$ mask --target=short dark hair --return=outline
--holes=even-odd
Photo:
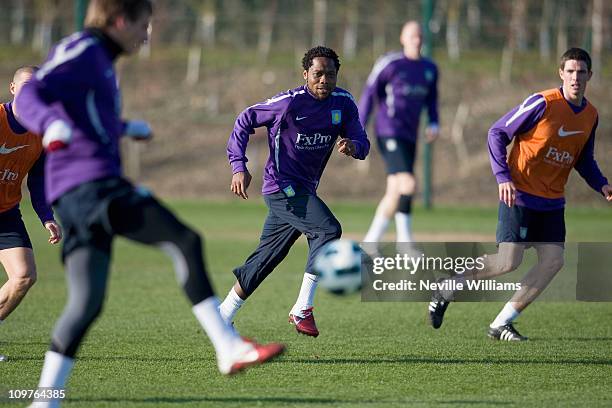
[[[591,71],[592,61],[591,63],[591,58],[587,51],[583,49],[579,48],[570,48],[561,56],[560,61],[560,69],[563,70],[565,65],[565,62],[569,60],[584,61],[587,65],[588,71]]]
[[[26,73],[33,74],[40,69],[39,68],[39,67],[35,65],[26,65],[19,67],[15,72],[13,78],[13,82],[16,82],[22,74]]]
[[[118,16],[124,15],[131,21],[135,21],[145,13],[151,15],[153,12],[153,7],[152,0],[91,0],[88,7],[85,22],[86,27],[103,29],[112,26]]]
[[[339,71],[340,67],[340,63],[339,58],[335,51],[330,48],[322,46],[317,46],[308,50],[305,54],[302,60],[302,64],[303,68],[307,71],[313,64],[313,59],[319,57],[329,58],[333,60],[337,71]]]

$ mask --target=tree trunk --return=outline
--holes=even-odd
[[[327,0],[314,0],[313,32],[312,41],[313,45],[324,45],[326,41],[326,23],[327,11],[328,7]]]
[[[373,36],[373,53],[376,57],[380,55],[386,51],[386,27],[387,23],[386,18],[386,8],[385,6],[386,2],[382,2],[382,4],[376,4],[376,13],[374,17]]]
[[[278,0],[268,0],[266,8],[261,19],[259,31],[258,48],[259,59],[264,62],[268,59],[271,48],[272,36],[278,4]]]
[[[474,44],[474,40],[476,40],[475,43],[478,43],[480,38],[481,32],[481,14],[482,16],[480,5],[478,0],[469,0],[467,6],[467,23],[469,31],[469,36],[470,44],[467,45]]]
[[[598,82],[601,77],[602,60],[602,56],[604,37],[604,22],[609,21],[605,2],[602,0],[593,0],[592,21],[591,23],[592,27],[592,50],[591,54],[593,69],[593,78],[594,82]]]
[[[343,41],[343,55],[345,59],[350,60],[354,59],[356,55],[358,32],[359,6],[359,0],[346,0],[346,17]]]
[[[540,58],[542,61],[546,61],[550,60],[551,54],[551,48],[550,21],[552,20],[553,4],[551,0],[544,0],[542,6],[542,11],[540,24],[539,29],[539,48]]]
[[[11,44],[16,45],[23,45],[25,38],[25,6],[23,0],[13,0],[13,6],[11,16],[11,21],[10,40]]]
[[[559,10],[557,32],[557,55],[560,56],[567,50],[568,46],[567,20],[567,11],[565,1],[559,5]]]
[[[461,0],[450,0],[447,13],[447,19],[446,40],[449,59],[454,61],[459,59],[460,55],[459,32],[459,25]]]

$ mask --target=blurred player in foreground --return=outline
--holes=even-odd
[[[302,61],[305,84],[247,108],[238,117],[228,143],[228,156],[233,171],[231,191],[246,200],[251,176],[246,166],[247,158],[245,154],[250,135],[259,127],[267,127],[270,155],[264,168],[263,198],[269,210],[258,246],[243,265],[234,270],[237,281],[221,305],[221,314],[230,323],[244,302],[284,258],[295,241],[303,234],[308,238],[309,252],[302,284],[297,300],[289,314],[289,320],[300,333],[315,337],[319,335],[313,315],[313,300],[318,279],[313,267],[314,259],[325,244],[341,236],[341,225],[316,192],[322,174],[335,146],[339,153],[362,160],[368,155],[370,145],[365,132],[359,121],[357,107],[350,93],[336,86],[340,64],[337,54],[327,47],[318,46],[307,51]]]
[[[368,78],[359,103],[359,111],[362,124],[365,128],[369,117],[375,105],[378,107],[375,126],[378,146],[386,165],[387,174],[385,195],[380,202],[364,241],[368,243],[378,243],[383,236],[391,219],[395,219],[398,246],[398,250],[407,250],[410,246],[402,248],[402,243],[412,242],[412,198],[416,188],[416,182],[413,169],[416,158],[418,132],[421,112],[425,106],[428,113],[429,123],[425,131],[426,142],[430,143],[436,140],[439,134],[437,91],[438,70],[434,62],[421,56],[422,34],[420,24],[415,21],[407,21],[403,27],[400,38],[404,51],[386,54],[377,61]]]
[[[499,253],[487,257],[486,267],[481,271],[472,271],[449,278],[458,281],[487,279],[515,270],[521,263],[524,250],[532,245],[537,252],[538,262],[523,278],[521,288],[504,307],[488,328],[488,336],[494,339],[509,341],[527,341],[514,327],[513,322],[528,305],[534,301],[563,266],[565,234],[564,208],[565,204],[564,191],[571,169],[575,168],[590,186],[612,203],[612,188],[601,172],[594,158],[595,133],[598,122],[598,111],[584,96],[587,84],[592,75],[590,55],[580,48],[571,48],[561,56],[559,71],[563,86],[533,94],[497,121],[489,131],[488,143],[492,168],[499,186],[499,219],[496,239],[499,244]],[[445,310],[454,296],[451,290],[434,291],[429,307],[430,321],[435,329],[441,326]],[[505,150],[514,138],[514,144],[507,159]]]
[[[63,251],[69,289],[68,303],[54,330],[50,349],[46,354],[39,387],[63,388],[74,363],[75,354],[86,332],[101,311],[107,284],[113,236],[120,235],[143,244],[160,246],[173,258],[178,279],[193,307],[193,312],[212,342],[216,351],[219,370],[224,374],[232,374],[250,365],[268,360],[284,351],[282,346],[276,343],[264,346],[243,339],[218,314],[218,303],[207,277],[199,235],[184,225],[146,190],[134,187],[122,177],[118,142],[122,135],[136,139],[148,139],[153,135],[147,123],[140,121],[123,121],[120,116],[120,96],[113,62],[121,55],[134,53],[148,38],[152,9],[151,0],[92,0],[89,6],[86,19],[86,30],[68,37],[55,46],[48,59],[32,80],[24,86],[16,100],[16,112],[30,130],[43,135],[43,144],[49,152],[45,174],[47,202],[53,203],[62,221],[66,234]],[[35,402],[35,406],[59,406],[58,400]]]
[[[21,124],[15,114],[13,101],[0,106],[0,168],[4,169],[0,175],[0,260],[9,278],[0,289],[0,325],[20,303],[37,279],[36,267],[31,242],[23,222],[19,206],[22,196],[22,181],[28,175],[27,185],[30,192],[32,205],[40,220],[49,233],[49,243],[56,244],[61,241],[61,229],[54,219],[52,210],[45,201],[44,188],[44,157],[41,137],[28,131]],[[24,66],[17,70],[10,85],[10,91],[13,96],[17,94],[25,82],[29,81],[36,70],[34,66]],[[0,354],[0,361],[5,361],[7,357]]]

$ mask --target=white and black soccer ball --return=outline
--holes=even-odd
[[[341,295],[357,291],[361,288],[361,274],[362,252],[358,244],[354,241],[350,240],[339,239],[330,242],[325,245],[317,256],[314,263],[314,269],[319,275],[319,283],[322,287],[335,294]]]

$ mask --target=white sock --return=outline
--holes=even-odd
[[[461,283],[465,289],[465,284],[466,278],[462,275],[455,275],[455,276],[445,279],[440,283],[448,283],[448,287],[439,290],[441,294],[442,294],[443,298],[449,301],[454,300],[454,295],[455,291],[453,288],[457,287],[458,284]],[[455,280],[455,284],[449,281]]]
[[[364,238],[364,242],[379,242],[386,231],[389,223],[390,219],[385,216],[381,214],[376,214],[373,219],[368,231]]]
[[[193,306],[192,311],[210,339],[215,349],[217,355],[227,355],[232,352],[237,340],[240,341],[240,337],[230,324],[227,323],[221,316],[219,312],[219,302],[217,296],[212,296]]]
[[[226,322],[230,323],[234,320],[235,315],[245,301],[244,299],[240,298],[236,292],[233,286],[224,300],[219,307],[219,311],[222,317]]]
[[[520,312],[516,310],[510,302],[507,302],[501,311],[495,319],[490,325],[491,328],[496,328],[508,324],[512,322],[519,316]]]
[[[397,238],[397,242],[413,242],[412,236],[411,227],[411,214],[399,212],[396,212],[395,217],[396,228]]]
[[[74,359],[53,351],[47,351],[45,355],[45,359],[38,387],[47,387],[57,389],[64,389],[67,379],[71,372],[74,365]]]
[[[297,300],[290,313],[296,315],[301,315],[300,311],[313,307],[313,302],[314,296],[318,282],[318,276],[313,274],[308,273],[304,273],[303,280]]]

